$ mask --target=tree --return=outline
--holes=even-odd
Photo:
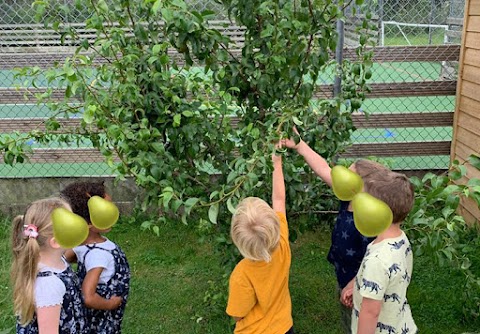
[[[87,6],[91,15],[85,22],[86,28],[96,32],[94,42],[83,39],[76,29],[61,21],[69,7],[55,5],[56,1],[38,0],[34,2],[39,19],[62,34],[62,39],[71,38],[79,44],[73,55],[54,68],[42,71],[38,68],[26,68],[21,74],[30,78],[33,85],[40,75],[44,75],[51,89],[39,98],[39,103],[48,103],[53,114],[46,122],[46,131],[13,136],[1,142],[7,163],[22,162],[30,151],[25,142],[33,137],[40,143],[58,142],[67,143],[87,139],[100,150],[120,178],[133,176],[139,186],[146,190],[142,208],[153,206],[180,216],[185,223],[193,209],[199,213],[200,224],[217,224],[219,213],[224,221],[239,199],[247,194],[268,197],[264,190],[269,182],[270,156],[277,139],[290,135],[293,124],[301,127],[308,141],[327,158],[333,157],[347,145],[353,126],[350,114],[359,108],[367,90],[366,79],[370,77],[371,55],[366,49],[369,13],[362,24],[356,62],[345,61],[337,65],[332,58],[337,44],[336,20],[343,19],[343,8],[351,4],[326,0],[265,1],[255,0],[220,0],[233,23],[244,28],[244,41],[239,52],[234,52],[233,42],[209,23],[217,14],[212,11],[193,11],[182,0],[109,0],[76,1],[76,7]],[[287,177],[297,181],[290,191],[293,210],[311,209],[315,207],[314,193],[319,185],[306,175],[309,191],[300,181],[302,164],[297,162],[288,166]],[[319,84],[335,73],[343,78],[342,92],[334,97],[315,99]],[[62,129],[59,118],[67,118],[82,113],[81,125],[75,129]],[[64,99],[60,102],[51,99],[51,94],[58,85],[65,90]],[[237,127],[233,126],[232,119],[240,119]]]

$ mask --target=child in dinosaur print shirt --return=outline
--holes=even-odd
[[[410,243],[403,230],[398,237],[385,239],[377,243],[373,242],[367,247],[367,251],[354,282],[353,298],[352,333],[362,333],[359,329],[360,311],[365,305],[377,303],[381,306],[375,326],[375,331],[364,333],[405,334],[414,334],[418,331],[413,319],[406,295],[407,289],[411,278],[413,263],[413,258]]]
[[[383,174],[377,175],[367,186],[370,194],[386,203],[393,212],[393,223],[372,242],[368,246],[356,277],[343,289],[341,301],[346,305],[353,304],[351,329],[353,334],[414,334],[418,333],[406,296],[408,287],[411,279],[413,266],[413,257],[411,245],[407,237],[401,228],[401,224],[413,206],[414,197],[413,186],[405,175],[389,171]]]

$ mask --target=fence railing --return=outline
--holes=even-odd
[[[0,69],[9,70],[26,65],[47,68],[71,55],[71,47],[75,46],[74,41],[66,41],[66,45],[61,45],[63,51],[59,52],[59,33],[36,25],[0,25]],[[390,110],[385,113],[379,113],[368,116],[360,113],[352,116],[357,129],[418,128],[451,127],[453,122],[453,110],[402,113]],[[448,156],[450,152],[450,140],[408,140],[401,142],[354,143],[341,157],[352,158],[369,156],[390,157],[413,156]],[[433,62],[456,62],[459,58],[460,45],[430,45],[426,46],[375,47],[373,61],[379,64]],[[411,82],[384,82],[372,83],[368,98],[388,98],[444,96],[455,96],[456,80],[439,77],[434,80],[426,80]],[[80,163],[103,162],[104,158],[95,148],[35,148],[28,163]],[[10,104],[21,105],[27,103],[35,103],[35,95],[44,92],[46,88],[34,88],[22,89],[5,87],[0,89],[0,105]],[[14,131],[26,132],[33,129],[41,130],[45,119],[37,117],[23,117],[15,118],[5,117],[0,119],[0,133],[7,133]],[[235,25],[226,25],[228,21],[213,21],[212,26],[222,31],[238,44],[232,52],[240,52],[243,40],[243,28]],[[331,98],[333,94],[333,84],[318,86],[315,97],[320,99]],[[82,28],[82,24],[74,24],[81,38],[94,38],[91,31]],[[344,48],[344,58],[355,60],[357,56],[354,48]],[[70,119],[59,120],[67,127],[77,127],[80,120]],[[52,96],[61,100],[64,96],[64,92],[58,88]],[[421,168],[412,168],[408,173]]]

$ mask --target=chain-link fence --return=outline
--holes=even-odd
[[[388,116],[391,121],[379,122],[377,127],[368,126],[354,131],[352,139],[355,144],[372,145],[396,144],[400,146],[385,146],[385,150],[358,150],[359,154],[368,155],[376,152],[390,160],[392,167],[396,169],[446,169],[450,159],[446,148],[452,136],[452,128],[448,117],[454,112],[455,98],[456,63],[455,54],[460,48],[447,48],[460,42],[464,7],[464,0],[378,0],[375,19],[378,23],[378,30],[375,35],[379,45],[386,47],[376,56],[372,78],[372,92],[361,108],[370,115]],[[21,129],[22,122],[34,118],[40,119],[48,114],[48,107],[36,105],[33,101],[24,99],[22,92],[15,88],[23,84],[14,78],[15,68],[26,65],[46,66],[61,57],[61,48],[42,48],[42,41],[53,36],[44,32],[40,25],[38,30],[34,29],[36,22],[31,0],[4,0],[0,5],[0,113],[3,120],[14,120],[1,128],[4,134],[9,124]],[[106,164],[88,156],[88,143],[84,143],[84,147],[75,148],[68,159],[55,159],[57,146],[46,147],[30,142],[40,152],[32,163],[18,164],[14,167],[0,164],[0,176],[5,177],[105,175],[112,173]],[[60,0],[72,8],[64,19],[69,22],[81,25],[90,14],[81,7],[73,7],[73,0]],[[213,0],[208,1],[192,0],[189,4],[198,10],[213,9],[219,11],[219,5]],[[429,118],[444,119],[438,125]],[[414,147],[422,147],[424,142],[425,151],[415,151]],[[394,150],[402,145],[404,150]],[[408,50],[407,46],[416,46]]]

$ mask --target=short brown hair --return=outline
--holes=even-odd
[[[364,181],[364,191],[386,203],[391,208],[393,215],[393,223],[399,223],[403,221],[409,213],[414,203],[414,187],[406,175],[391,171],[386,172],[388,173],[377,173],[374,178]]]
[[[231,236],[234,243],[237,247],[244,258],[256,261],[264,261],[269,262],[271,259],[271,255],[278,245],[280,238],[280,222],[278,217],[274,210],[262,199],[255,197],[249,197],[242,200],[237,207],[235,213],[232,218],[231,229]]]
[[[373,178],[375,178],[375,174],[379,173],[383,173],[384,174],[390,172],[390,169],[379,163],[374,161],[363,159],[358,159],[354,164],[354,166],[356,173],[360,175],[364,181],[368,181]]]

